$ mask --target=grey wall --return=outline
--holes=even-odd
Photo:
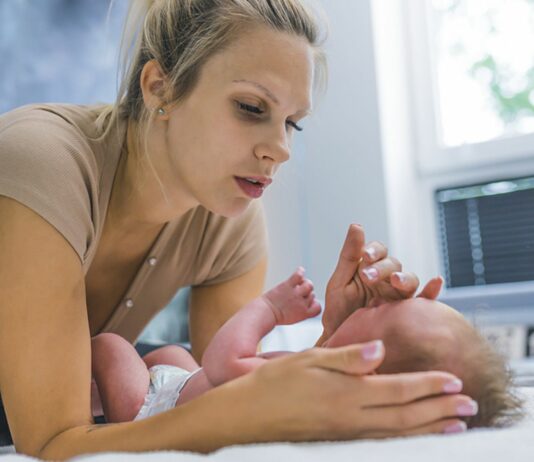
[[[21,105],[38,102],[60,102],[92,104],[96,102],[111,102],[115,100],[117,55],[122,23],[127,4],[125,0],[116,1],[107,21],[110,0],[1,0],[0,5],[0,54],[2,61],[0,68],[0,113]]]
[[[300,264],[305,265],[309,277],[314,281],[317,296],[323,298],[327,281],[336,263],[341,246],[350,222],[363,224],[369,239],[389,241],[379,121],[370,4],[370,0],[321,0],[321,4],[326,12],[331,25],[327,45],[330,72],[328,90],[311,119],[306,122],[304,132],[296,134],[293,158],[283,166],[265,199],[271,238],[271,264],[269,269],[267,287],[274,285]]]

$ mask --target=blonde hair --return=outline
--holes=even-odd
[[[140,78],[143,67],[149,60],[156,60],[166,77],[168,85],[161,97],[166,104],[175,104],[187,96],[193,89],[198,80],[203,64],[212,56],[226,47],[249,27],[262,25],[278,31],[306,39],[315,51],[315,88],[322,89],[326,84],[326,58],[320,46],[325,36],[319,24],[324,24],[317,11],[304,4],[302,0],[131,0],[122,38],[120,56],[121,66],[120,85],[116,102],[108,107],[100,114],[97,124],[102,137],[106,135],[112,125],[122,118],[127,118],[136,122],[140,128],[136,142],[139,152],[146,154],[146,135],[154,118],[154,111],[144,106],[140,84]]]

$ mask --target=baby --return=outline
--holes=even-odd
[[[92,339],[92,362],[93,374],[107,422],[119,422],[142,419],[182,404],[214,387],[252,371],[270,358],[289,353],[281,352],[257,354],[257,345],[276,325],[293,324],[319,314],[322,309],[314,296],[311,281],[305,279],[303,269],[299,268],[288,279],[249,303],[225,323],[212,339],[201,359],[201,368],[186,350],[174,345],[162,347],[141,358],[130,343],[115,334],[99,334]],[[322,347],[335,347],[378,339],[382,339],[386,349],[385,359],[376,373],[391,373],[433,370],[449,371],[463,380],[463,392],[479,403],[479,414],[465,418],[469,427],[506,425],[520,415],[521,403],[511,392],[510,376],[502,359],[464,318],[455,310],[439,302],[417,298],[357,310],[340,326]]]

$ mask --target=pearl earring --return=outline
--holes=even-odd
[[[163,108],[159,108],[157,111],[159,115],[165,115],[166,113],[166,112]]]

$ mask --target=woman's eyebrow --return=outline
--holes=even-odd
[[[280,104],[276,96],[267,88],[260,83],[243,79],[238,80],[233,80],[232,83],[244,83],[252,85],[261,90],[275,103],[278,105]],[[297,112],[298,114],[302,114],[302,116],[306,116],[311,114],[311,109],[302,109]]]
[[[263,91],[274,103],[279,104],[279,101],[275,95],[268,89],[264,86],[256,82],[242,79],[243,80],[233,80],[233,83],[245,83],[250,84]]]

